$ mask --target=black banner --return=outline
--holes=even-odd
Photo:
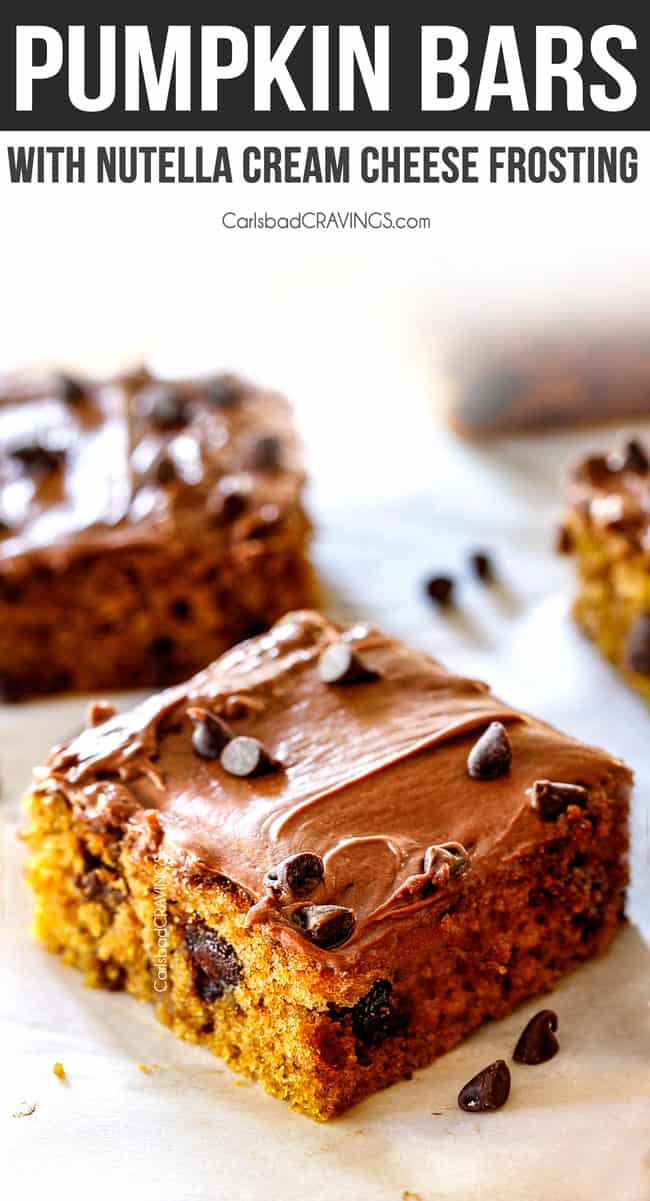
[[[588,19],[574,15],[577,6],[483,4],[478,20],[476,4],[376,5],[372,25],[360,16],[367,4],[180,4],[168,7],[165,21],[151,18],[153,5],[111,3],[73,4],[44,5],[6,2],[0,20],[0,128],[5,131],[208,130],[644,130],[650,128],[649,25],[647,6],[611,2],[591,5]]]

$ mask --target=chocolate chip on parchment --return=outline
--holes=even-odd
[[[469,563],[472,571],[476,578],[482,582],[488,583],[494,579],[495,574],[493,562],[490,556],[485,551],[473,551],[469,557]]]
[[[467,1112],[484,1112],[493,1111],[502,1107],[508,1099],[511,1085],[511,1078],[509,1069],[504,1060],[499,1059],[485,1068],[472,1078],[460,1091],[458,1098],[458,1104],[461,1109]]]
[[[268,871],[264,877],[264,884],[272,889],[281,889],[297,896],[304,896],[312,892],[324,880],[324,865],[321,856],[308,852],[301,852],[290,856]]]
[[[545,780],[536,780],[533,786],[531,800],[531,804],[543,820],[548,821],[553,820],[565,812],[568,807],[572,805],[584,807],[588,798],[587,789],[583,786]]]
[[[545,1009],[535,1014],[527,1024],[519,1038],[513,1053],[513,1060],[524,1064],[535,1065],[548,1061],[559,1051],[559,1043],[555,1036],[558,1026],[558,1021],[556,1013],[549,1009]]]
[[[281,465],[283,452],[282,442],[276,435],[265,435],[257,440],[253,445],[250,452],[250,464],[252,468],[261,471],[277,469]]]
[[[454,595],[454,581],[451,577],[442,575],[437,575],[429,578],[425,584],[425,589],[430,599],[441,607],[448,607],[453,603]]]
[[[424,856],[423,867],[424,873],[430,875],[434,878],[445,878],[456,874],[465,869],[469,862],[469,855],[460,842],[450,842],[428,847]]]
[[[186,420],[186,406],[184,400],[172,386],[165,384],[150,384],[136,394],[134,404],[136,413],[141,417],[150,421],[157,428],[163,430],[172,429],[183,425]]]
[[[624,647],[623,658],[623,665],[626,669],[643,675],[650,676],[650,612],[643,612],[635,618],[628,632]]]
[[[622,464],[622,469],[644,475],[648,474],[650,467],[650,461],[644,447],[638,439],[630,439],[626,443],[623,449]]]
[[[339,946],[350,938],[355,925],[355,914],[348,908],[335,905],[307,905],[293,911],[292,920],[297,927],[307,938],[318,946],[327,949]]]
[[[36,476],[52,472],[61,467],[65,459],[65,450],[49,448],[36,442],[30,442],[13,448],[9,453],[10,457],[18,461],[30,475]]]
[[[378,673],[366,666],[361,658],[346,642],[340,640],[330,644],[319,656],[317,668],[319,676],[322,682],[328,684],[341,684],[345,685],[368,682],[378,679]]]
[[[199,757],[210,760],[219,758],[224,748],[233,737],[232,733],[228,726],[218,717],[201,707],[188,708],[188,715],[194,726],[192,737],[192,749]]]
[[[277,768],[277,763],[259,740],[253,737],[237,736],[231,739],[223,749],[220,756],[221,765],[229,774],[242,778],[249,778],[265,774]]]
[[[76,405],[85,399],[86,395],[86,389],[82,382],[77,378],[67,373],[61,373],[58,378],[57,383],[57,389],[60,399],[64,402],[71,405]]]
[[[471,749],[467,759],[467,772],[471,778],[479,780],[490,780],[506,774],[510,769],[512,756],[511,745],[506,729],[501,722],[495,721],[490,724]]]

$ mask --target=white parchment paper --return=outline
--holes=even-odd
[[[73,732],[83,720],[87,702],[78,698],[6,708],[1,714],[0,757],[5,840],[3,897],[1,1122],[12,1197],[64,1196],[92,1201],[118,1196],[154,1201],[268,1201],[433,1201],[437,1199],[537,1201],[646,1201],[650,1196],[650,872],[648,839],[650,714],[574,630],[567,615],[572,567],[552,554],[552,526],[559,509],[558,472],[578,449],[598,442],[596,433],[506,441],[481,450],[458,444],[422,414],[404,431],[392,411],[365,428],[351,416],[345,439],[325,439],[323,419],[307,422],[306,433],[319,484],[311,499],[319,530],[316,554],[329,608],[335,616],[369,618],[463,670],[486,678],[503,697],[625,757],[638,775],[633,820],[633,882],[627,923],[608,955],[571,975],[544,1001],[558,1011],[561,1052],[539,1068],[514,1065],[509,1105],[494,1115],[470,1116],[456,1109],[457,1090],[476,1071],[497,1057],[509,1058],[520,1029],[540,1004],[532,1001],[506,1020],[491,1024],[414,1078],[373,1097],[325,1127],[310,1122],[236,1077],[204,1050],[179,1043],[157,1024],[148,1006],[122,995],[88,991],[77,975],[28,940],[29,901],[21,876],[22,850],[15,840],[19,795],[50,744]],[[442,568],[461,574],[467,551],[475,546],[492,549],[499,564],[499,585],[488,591],[464,575],[456,613],[438,615],[422,597],[421,579]],[[22,1101],[37,1106],[32,1116],[12,1117]],[[55,1060],[64,1064],[68,1079],[63,1084],[51,1072]]]

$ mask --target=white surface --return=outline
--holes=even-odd
[[[461,669],[487,678],[504,697],[624,756],[637,771],[631,917],[608,956],[569,977],[546,1002],[559,1011],[561,1052],[540,1068],[513,1065],[513,1091],[506,1109],[495,1115],[469,1116],[455,1108],[457,1089],[477,1070],[498,1056],[508,1058],[524,1022],[540,1005],[534,1001],[503,1022],[490,1025],[415,1078],[372,1098],[328,1126],[316,1126],[237,1078],[205,1051],[176,1042],[141,1004],[126,996],[87,991],[77,976],[26,938],[29,904],[20,876],[21,852],[14,839],[18,795],[49,745],[78,727],[86,707],[78,698],[8,709],[2,714],[1,763],[6,824],[2,1028],[6,1036],[0,1080],[1,1120],[15,1182],[8,1195],[62,1197],[95,1201],[121,1194],[153,1201],[312,1201],[432,1201],[444,1198],[531,1201],[646,1201],[650,1194],[650,1065],[649,1012],[650,953],[638,927],[650,935],[647,748],[650,716],[571,627],[565,611],[570,566],[550,553],[559,467],[595,435],[513,441],[482,450],[458,444],[425,416],[423,390],[416,387],[417,364],[402,368],[400,406],[387,403],[399,369],[386,350],[375,366],[378,402],[374,409],[336,397],[334,423],[314,406],[300,410],[319,484],[311,501],[319,527],[317,558],[333,614],[370,617]],[[457,614],[440,616],[422,599],[420,584],[429,571],[458,568],[473,545],[495,550],[502,584],[492,591],[465,580]],[[32,1117],[9,1117],[22,1100],[38,1104]],[[63,1061],[70,1082],[62,1084],[51,1073],[54,1061]],[[137,1070],[138,1062],[161,1065],[148,1076]]]

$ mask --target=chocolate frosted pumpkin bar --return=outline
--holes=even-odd
[[[166,684],[186,677],[237,641],[272,624],[288,608],[314,602],[307,556],[309,525],[301,504],[303,469],[288,406],[282,397],[227,376],[169,382],[142,371],[103,381],[35,374],[12,377],[0,389],[0,688],[8,700],[29,693]]]
[[[270,632],[241,644],[193,679],[108,720],[104,706],[95,715],[101,723],[55,751],[36,777],[29,803],[29,878],[36,895],[36,933],[85,974],[88,982],[155,1000],[158,1015],[178,1036],[199,1042],[312,1118],[325,1119],[446,1051],[486,1018],[503,1016],[524,998],[549,988],[561,974],[608,945],[622,910],[626,877],[626,823],[630,774],[623,764],[503,704],[481,683],[451,674],[427,656],[363,625],[342,629],[313,611],[286,615]]]
[[[576,556],[579,579],[578,591],[573,609],[576,620],[630,683],[650,702],[650,463],[645,449],[639,441],[631,440],[617,453],[586,456],[575,466],[569,484],[569,505],[560,531],[559,550]]]

